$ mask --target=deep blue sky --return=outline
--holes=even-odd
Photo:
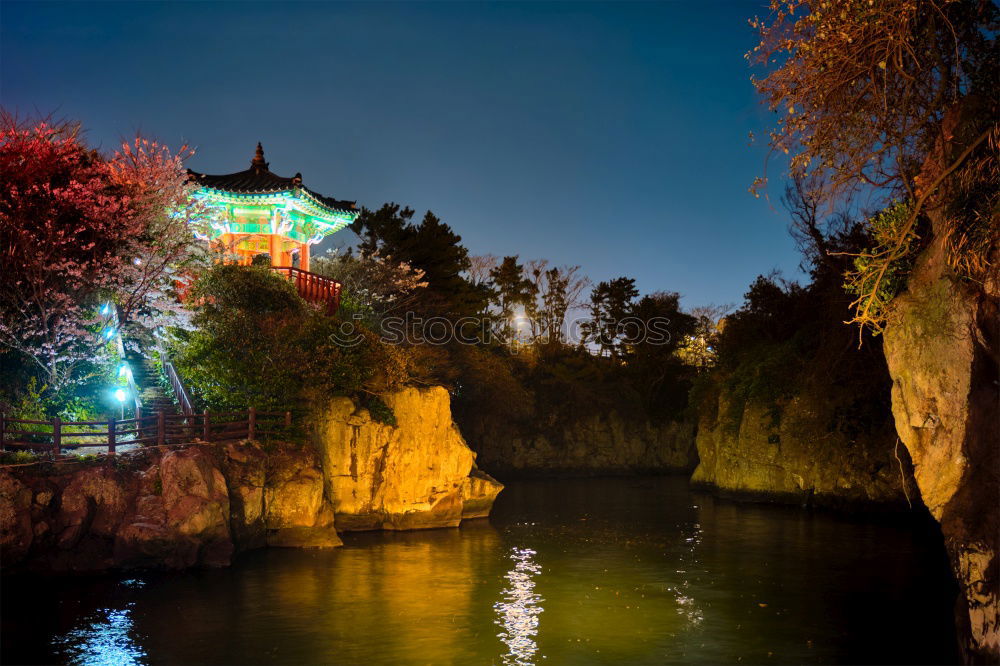
[[[744,54],[755,42],[746,18],[763,10],[759,1],[736,2],[463,4],[189,3],[3,3],[0,9],[0,98],[6,108],[25,113],[43,112],[83,122],[91,142],[109,149],[138,130],[175,146],[186,141],[198,149],[189,166],[199,171],[226,173],[247,168],[256,142],[262,140],[272,170],[287,177],[300,170],[308,187],[373,208],[389,200],[433,211],[460,233],[472,253],[547,258],[557,264],[580,264],[593,280],[632,275],[642,291],[677,290],[686,306],[738,301],[755,275],[777,267],[794,276],[799,259],[786,232],[787,217],[777,201],[780,188],[772,184],[771,203],[748,195],[747,188],[764,167],[765,147],[748,145],[748,132],[765,137],[771,120],[754,95]],[[354,237],[344,231],[334,237],[341,245]]]

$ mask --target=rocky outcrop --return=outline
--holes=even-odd
[[[462,491],[463,508],[462,513],[462,520],[468,519],[487,517],[491,510],[495,499],[504,486],[481,470],[473,469],[468,476],[463,480]]]
[[[304,547],[330,547],[342,545],[335,528],[332,506],[325,494],[320,460],[313,448],[268,445],[267,450],[257,444],[247,443],[226,445],[223,466],[232,500],[230,523],[234,541],[242,550],[265,546]]]
[[[909,473],[909,460],[903,447],[895,447],[895,436],[889,424],[873,433],[860,433],[850,438],[827,427],[829,406],[821,398],[799,395],[782,406],[780,418],[776,418],[771,406],[746,404],[735,423],[725,416],[732,413],[725,391],[718,391],[711,399],[718,403],[703,406],[696,441],[699,463],[692,477],[693,483],[731,496],[838,507],[859,506],[907,507],[903,480]]]
[[[911,455],[920,492],[930,512],[939,521],[956,577],[965,595],[957,616],[964,637],[967,661],[1000,662],[1000,485],[1000,395],[998,391],[1000,352],[1000,285],[997,277],[976,288],[962,282],[948,269],[942,242],[934,242],[921,256],[909,281],[907,291],[893,302],[893,312],[885,332],[885,352],[893,382],[892,407],[899,436]]]
[[[145,449],[95,463],[72,461],[0,468],[0,545],[5,570],[20,564],[39,569],[90,571],[114,568],[177,568],[227,565],[236,551],[265,545],[332,546],[341,544],[333,525],[333,510],[323,491],[323,478],[314,452],[289,445],[276,446],[270,454],[253,442],[223,446],[193,445],[168,449]]]
[[[439,388],[405,389],[384,398],[397,419],[394,425],[378,423],[346,397],[332,401],[317,417],[316,446],[249,442],[143,449],[95,462],[69,461],[0,467],[0,548],[4,570],[21,565],[41,569],[86,571],[137,567],[175,568],[228,565],[235,553],[264,546],[329,547],[342,545],[336,529],[410,529],[457,526],[462,520],[487,516],[503,485],[474,466],[475,454],[467,447],[452,419],[448,391]]]
[[[395,417],[395,426],[375,421],[368,411],[346,398],[333,399],[317,417],[316,442],[325,475],[326,490],[334,508],[338,530],[391,529],[396,530],[457,526],[462,519],[486,515],[502,485],[485,474],[475,474],[475,455],[465,442],[452,420],[449,394],[443,387],[407,388],[386,396],[384,401]]]
[[[544,428],[534,426],[524,427],[508,422],[496,422],[473,417],[462,420],[463,429],[479,456],[479,462],[487,469],[514,475],[591,475],[690,471],[695,465],[694,428],[691,423],[681,421],[656,424],[644,419],[626,419],[615,411],[594,414],[586,418],[563,421]]]
[[[267,531],[267,545],[287,547],[330,547],[342,544],[334,526],[334,509],[324,490],[324,476],[319,457],[314,449],[307,447],[293,449],[284,447],[269,455],[267,461],[267,480],[264,490],[265,526]]]

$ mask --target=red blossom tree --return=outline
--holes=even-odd
[[[138,139],[109,158],[85,147],[76,127],[43,122],[28,126],[7,115],[0,120],[0,254],[4,287],[0,291],[0,344],[27,356],[40,368],[51,391],[58,391],[78,379],[77,371],[84,361],[96,361],[105,342],[99,334],[101,303],[113,301],[123,325],[152,319],[157,311],[165,309],[175,274],[197,258],[198,248],[187,225],[200,219],[200,208],[192,200],[180,156],[155,143]]]

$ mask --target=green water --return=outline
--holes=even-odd
[[[473,521],[460,529],[345,535],[345,547],[331,551],[263,550],[241,556],[231,568],[221,570],[80,578],[8,577],[2,581],[2,661],[95,664],[312,663],[377,664],[949,663],[957,660],[952,619],[954,596],[941,547],[924,524],[858,520],[782,507],[734,504],[691,492],[680,477],[513,483],[503,492],[489,521]]]

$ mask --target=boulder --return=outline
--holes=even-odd
[[[463,509],[462,518],[467,519],[487,517],[491,510],[495,499],[504,486],[495,479],[481,470],[473,469],[463,483],[462,490]]]
[[[230,527],[233,541],[237,551],[248,550],[264,546],[267,542],[264,502],[267,461],[268,457],[259,444],[252,442],[236,442],[225,445],[222,467],[229,492],[230,502]]]
[[[375,421],[366,409],[360,408],[347,398],[333,399],[317,416],[317,447],[322,459],[327,493],[335,511],[338,530],[390,529],[397,530],[457,526],[462,519],[466,484],[475,458],[452,419],[449,394],[443,387],[405,388],[383,398],[395,417],[395,426]],[[475,514],[485,515],[489,509],[485,494],[476,499]]]
[[[343,545],[334,527],[334,510],[324,493],[324,478],[317,453],[309,447],[294,448],[286,445],[268,456],[266,481],[264,490],[265,523],[267,531],[267,545],[287,547],[331,547]]]
[[[115,546],[115,560],[119,567],[159,566],[178,568],[194,566],[224,566],[230,563],[234,550],[230,529],[230,503],[226,481],[210,448],[206,446],[192,446],[165,452],[156,463],[139,474],[139,490],[134,512],[118,534]]]
[[[19,563],[25,556],[31,547],[34,535],[31,512],[33,495],[31,488],[4,469],[0,469],[0,560],[7,566]]]

